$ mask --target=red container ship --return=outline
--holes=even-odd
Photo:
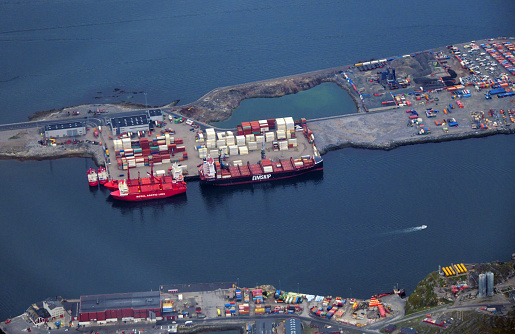
[[[114,179],[111,179],[103,185],[108,189],[112,191],[114,191],[118,189],[118,186],[119,180]]]
[[[108,176],[105,168],[101,166],[102,167],[99,167],[97,172],[98,178],[98,182],[102,185],[106,184],[108,181]]]
[[[252,183],[259,183],[295,177],[312,172],[323,170],[323,159],[319,156],[304,156],[299,159],[295,159],[272,161],[269,159],[262,159],[256,164],[250,164],[238,166],[226,166],[220,161],[215,162],[213,158],[209,156],[199,167],[200,183],[202,185],[225,186]]]
[[[182,175],[182,169],[175,164],[172,170],[172,176],[165,176],[155,177],[153,174],[153,170],[149,173],[150,177],[144,178],[132,179],[131,181],[129,171],[127,180],[122,180],[118,181],[118,190],[111,192],[111,196],[116,200],[131,201],[142,201],[146,200],[171,197],[186,192],[187,186]]]
[[[87,176],[89,185],[92,186],[97,186],[98,184],[98,176],[96,171],[92,168],[90,168],[87,172]]]

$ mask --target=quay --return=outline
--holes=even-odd
[[[198,329],[209,330],[231,329],[249,334],[284,333],[285,319],[295,318],[299,327],[311,327],[328,333],[330,328],[345,329],[357,329],[374,333],[367,328],[378,328],[404,315],[404,301],[393,292],[365,300],[361,299],[314,295],[279,290],[270,285],[263,285],[250,288],[239,287],[236,281],[217,283],[167,284],[154,291],[82,296],[77,299],[68,299],[56,296],[31,305],[24,314],[5,322],[0,323],[0,327],[6,334],[31,331],[35,333],[62,332],[69,330],[91,333],[144,333],[193,332]]]
[[[193,128],[183,123],[170,122],[168,116],[185,117],[204,130],[210,127],[209,122],[227,120],[243,99],[258,97],[277,97],[309,89],[323,82],[333,82],[348,92],[355,102],[358,109],[356,114],[319,118],[310,117],[306,124],[313,133],[317,149],[323,154],[330,150],[348,147],[379,149],[390,149],[403,145],[444,141],[501,134],[515,133],[515,89],[513,85],[515,72],[513,38],[496,38],[451,45],[420,52],[377,60],[363,61],[350,65],[274,79],[215,89],[193,103],[176,107],[174,103],[160,107],[165,117],[163,127],[155,130],[151,139],[168,127],[175,132],[173,136],[182,139],[188,156],[187,161],[181,161],[190,179],[198,175],[197,166],[202,160],[196,150],[198,146]],[[108,121],[113,117],[140,115],[148,110],[124,105],[106,105],[92,104],[52,111],[36,121],[14,124],[0,125],[0,159],[44,159],[64,157],[89,156],[98,164],[106,164],[112,177],[121,177],[113,163],[114,155],[107,159],[101,145],[95,145],[95,141],[102,141],[113,155],[115,151],[108,133]],[[84,136],[57,139],[57,143],[69,143],[55,146],[40,146],[41,130],[44,125],[71,121],[84,121],[88,129],[103,128],[99,138],[94,138],[92,129]],[[266,154],[275,159],[314,153],[299,135],[299,147],[292,152],[280,152],[277,157],[268,146]],[[259,149],[237,159],[254,163],[259,159]]]

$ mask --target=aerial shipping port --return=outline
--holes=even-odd
[[[431,50],[377,60],[359,61],[354,64],[290,77],[214,90],[195,102],[184,106],[167,106],[129,110],[115,105],[84,105],[49,114],[37,122],[3,125],[0,129],[9,138],[26,129],[28,135],[5,143],[9,151],[0,152],[3,158],[28,159],[56,158],[68,156],[93,156],[96,163],[104,168],[85,172],[90,187],[109,186],[114,193],[121,183],[131,195],[142,191],[144,186],[158,187],[157,192],[162,191],[164,185],[201,180],[201,184],[208,183],[202,172],[208,170],[215,180],[237,180],[244,175],[257,182],[268,181],[266,175],[287,170],[302,170],[316,165],[329,150],[347,147],[390,149],[403,145],[515,133],[515,49],[510,38],[497,38],[445,46]],[[303,319],[319,320],[353,328],[360,326],[371,328],[403,314],[404,309],[395,294],[367,299],[337,298],[278,291],[265,286],[245,289],[231,283],[215,289],[198,287],[195,291],[160,287],[159,291],[143,293],[87,296],[75,301],[54,298],[37,304],[27,314],[1,325],[7,333],[18,321],[36,331],[41,324],[44,328],[62,326],[128,326],[138,323],[155,324],[159,321],[181,321],[179,325],[203,319],[258,317],[276,314],[293,315]],[[272,97],[284,95],[281,84],[285,83],[308,82],[302,88],[332,81],[349,92],[359,110],[356,114],[321,118],[295,119],[288,117],[243,122],[236,129],[217,129],[208,122],[228,118],[241,99],[224,99],[229,90],[250,91],[261,97],[260,88],[267,86]],[[439,269],[440,276],[449,280],[449,291],[444,290],[444,296],[458,294],[478,288],[478,298],[488,294],[488,275],[480,276],[477,282],[469,279],[471,265],[451,264]],[[116,299],[139,306],[129,311],[108,306]]]

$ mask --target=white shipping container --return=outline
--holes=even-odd
[[[216,150],[210,150],[210,153],[208,153],[212,156],[210,157],[217,159],[219,156],[219,151],[215,149]]]
[[[216,133],[217,135],[217,139],[220,140],[224,140],[225,142],[225,132],[218,132]]]
[[[247,134],[249,135],[245,135],[246,142],[247,144],[251,142],[255,142],[255,135],[253,134]]]
[[[294,130],[294,121],[292,117],[288,117],[284,118],[286,130],[288,131],[290,130]]]
[[[275,140],[275,132],[266,132],[265,135],[266,142],[271,142]]]
[[[244,155],[248,154],[248,148],[245,146],[239,146],[239,153],[240,155]]]
[[[285,128],[286,127],[284,118],[277,118],[275,121],[275,125],[277,130],[284,130]]]
[[[227,131],[226,133],[226,137],[233,136],[234,136],[233,132],[231,131]]]
[[[260,145],[262,145],[265,141],[265,137],[263,135],[260,135],[256,136],[256,142]]]
[[[303,162],[300,160],[301,161],[296,160],[298,161],[294,161],[294,166],[298,167],[302,167],[303,166]]]
[[[230,146],[229,147],[229,153],[231,156],[238,155],[239,149],[238,151],[238,146],[236,145],[232,145]]]
[[[207,148],[201,148],[198,150],[199,154],[199,158],[203,159],[207,157]]]
[[[229,134],[226,138],[226,142],[228,146],[235,145],[235,137],[233,135],[229,136]]]
[[[115,151],[119,151],[119,150],[123,149],[122,141],[119,139],[115,139],[114,141],[113,139],[114,149]]]
[[[226,143],[225,139],[218,139],[217,142],[217,147],[225,146],[226,144]]]
[[[156,174],[153,176],[163,176],[165,175],[165,171],[163,170],[157,170],[153,173]]]
[[[277,139],[279,140],[286,139],[286,132],[283,130],[277,130]]]
[[[296,147],[298,146],[297,139],[298,138],[290,138],[292,139],[288,139],[288,144],[290,144],[294,146],[292,147]]]
[[[279,146],[279,149],[282,150],[288,150],[288,145],[287,141],[280,141],[278,142]]]
[[[241,136],[236,136],[236,145],[239,146],[244,146],[245,144],[245,136],[243,135],[239,135]]]
[[[273,171],[273,167],[271,166],[263,166],[263,169],[264,173],[272,173]]]
[[[258,147],[257,142],[249,142],[248,145],[248,150],[250,151],[254,151],[258,149]]]
[[[216,148],[216,144],[215,140],[209,140],[209,138],[206,142],[206,147],[209,148]]]
[[[234,161],[233,162],[233,166],[243,166],[242,160],[236,160]]]

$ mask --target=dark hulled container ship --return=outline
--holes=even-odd
[[[208,156],[206,160],[199,167],[200,185],[226,186],[242,184],[267,182],[295,177],[309,173],[323,170],[323,159],[317,155],[313,156],[303,156],[298,159],[294,159],[273,161],[269,159],[262,159],[256,164],[247,163],[246,165],[227,166],[221,161],[215,161],[212,157]]]

